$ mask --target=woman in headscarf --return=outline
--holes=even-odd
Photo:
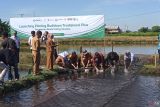
[[[54,46],[55,46],[53,40],[52,42],[53,36],[52,34],[48,34],[47,36],[46,47],[46,53],[47,61],[46,65],[47,69],[52,70],[53,70],[53,60]]]

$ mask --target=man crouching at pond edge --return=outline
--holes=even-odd
[[[36,34],[36,35],[37,36],[33,37],[32,42],[32,49],[33,63],[33,75],[37,75],[41,72],[39,72],[40,58],[40,40],[42,33],[41,31],[37,31]]]

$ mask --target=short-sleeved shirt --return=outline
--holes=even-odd
[[[28,40],[28,44],[30,45],[30,49],[32,49],[32,38],[34,37],[30,36]]]
[[[14,40],[16,44],[17,48],[20,48],[20,39],[17,35],[16,37],[14,36],[9,37]]]

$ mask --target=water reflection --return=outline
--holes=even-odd
[[[157,54],[157,46],[155,45],[117,45],[115,46],[114,47],[114,51],[115,51],[120,54],[125,54],[123,53],[127,50],[129,50],[135,54],[155,54],[155,51]],[[103,53],[105,49],[106,54],[107,53],[112,51],[112,47],[110,46],[105,46],[105,48],[102,46],[90,46],[84,45],[84,47],[82,43],[83,50],[84,49],[88,50],[88,51],[93,53],[96,52],[101,52]],[[59,52],[67,51],[69,52],[76,51],[78,54],[80,51],[80,46],[82,45],[78,45],[74,47],[70,48],[71,46],[71,45],[65,45],[65,48],[64,46],[60,47],[59,48]]]
[[[117,105],[120,107],[136,107],[134,106],[141,107],[145,107],[149,102],[149,104],[155,101],[159,101],[160,99],[160,77],[151,77],[139,76],[133,77],[132,71],[129,71],[129,73],[125,74],[124,71],[118,71],[114,73],[114,77],[111,73],[112,72],[101,73],[97,75],[96,74],[95,72],[91,72],[87,78],[83,73],[79,73],[70,75],[62,74],[60,75],[55,79],[48,80],[44,82],[38,82],[31,88],[21,91],[13,93],[10,93],[5,96],[0,98],[0,107],[28,107],[32,106],[41,107],[47,106],[48,107],[69,107],[74,105],[76,107],[82,107],[80,106],[86,107],[90,106],[95,107],[99,106],[110,107],[117,107]],[[111,99],[113,100],[109,102],[110,103],[107,102]]]

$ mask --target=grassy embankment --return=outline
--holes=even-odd
[[[141,69],[139,70],[139,74],[151,76],[160,76],[160,63],[159,65],[158,61],[159,63],[158,58],[159,60],[158,55],[154,56],[156,55],[140,55],[139,59],[140,57],[140,61],[142,65]],[[156,60],[155,58],[156,57]]]
[[[105,41],[105,45],[111,45],[112,43],[112,42],[116,45],[120,45],[135,44],[157,44],[157,37],[158,33],[149,32],[145,33],[133,32],[135,33],[129,33],[113,34],[106,34],[105,38],[103,39],[59,39],[59,43],[64,44],[71,44],[69,45],[77,44],[90,45],[88,44],[99,45],[103,45],[104,43],[104,39]]]

